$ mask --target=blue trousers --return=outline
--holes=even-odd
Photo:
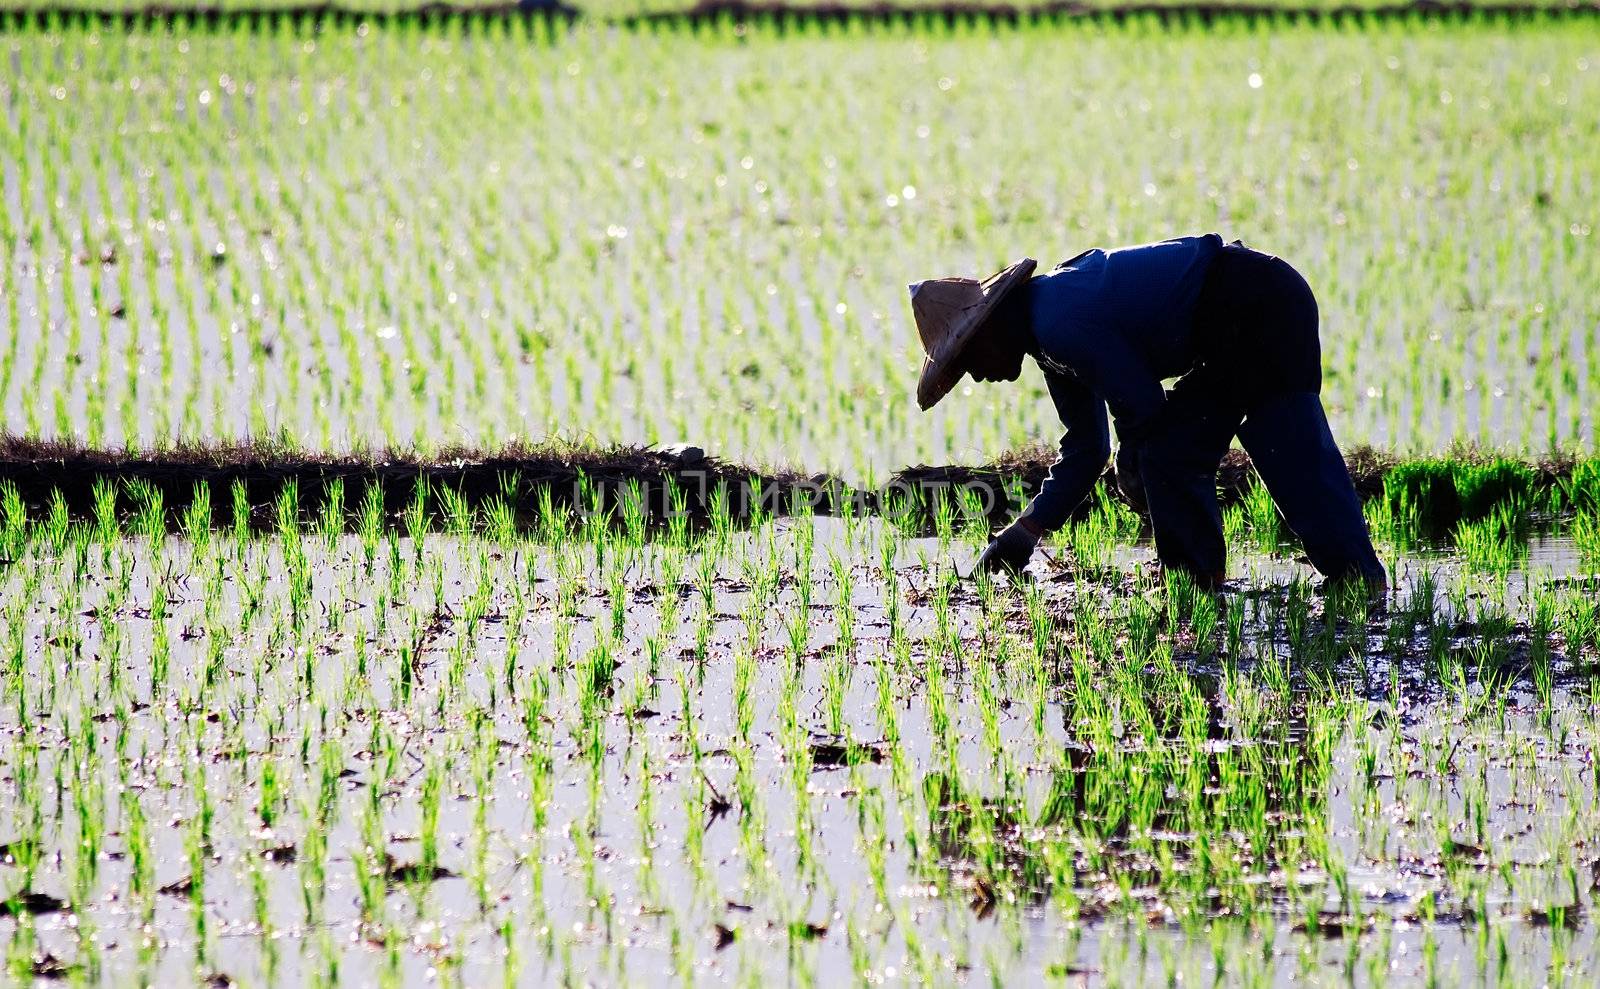
[[[1384,572],[1371,543],[1358,496],[1328,424],[1319,396],[1321,378],[1317,304],[1306,281],[1283,260],[1230,244],[1211,264],[1195,313],[1196,365],[1173,386],[1158,425],[1140,447],[1140,471],[1162,564],[1209,576],[1225,571],[1226,549],[1216,491],[1216,472],[1234,436],[1239,438],[1288,527],[1301,541],[1312,564],[1326,576],[1383,579]]]

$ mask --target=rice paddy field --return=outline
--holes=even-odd
[[[1050,265],[1083,249],[1214,230],[1293,260],[1320,294],[1329,414],[1340,440],[1423,454],[1465,441],[1533,455],[1594,445],[1600,255],[1594,248],[1600,49],[1591,21],[1376,24],[1367,29],[1226,22],[1207,32],[1107,26],[569,30],[539,21],[299,33],[292,28],[12,31],[0,37],[0,243],[0,419],[12,433],[133,447],[275,436],[311,449],[483,447],[556,438],[603,444],[691,441],[732,459],[881,476],[909,462],[974,462],[1060,433],[1037,376],[1020,388],[964,390],[928,417],[917,413],[910,386],[921,359],[904,285],[933,275],[986,272],[1027,253]]]
[[[316,0],[219,0],[215,3],[174,5],[150,3],[143,0],[76,0],[70,4],[46,0],[14,0],[3,9],[8,13],[80,14],[113,15],[155,13],[158,19],[171,12],[266,14],[299,11],[329,15],[384,16],[422,12],[437,15],[460,11],[548,11],[626,22],[641,18],[672,20],[690,11],[698,16],[782,12],[886,10],[894,14],[901,11],[982,12],[992,5],[933,0],[920,0],[888,5],[876,0],[590,0],[451,0],[447,4],[420,0],[345,0],[324,4]],[[1124,10],[1175,12],[1184,8],[1234,8],[1312,13],[1423,10],[1430,4],[1413,0],[1229,0],[1219,4],[1196,4],[1191,0],[1153,0],[1133,5],[1124,0],[1085,0],[1076,4],[1055,0],[1020,0],[1000,6],[1002,13],[1078,15]],[[1532,11],[1595,11],[1593,0],[1464,0],[1467,8]]]
[[[30,510],[3,491],[3,775],[5,963],[12,979],[253,984],[1056,983],[1586,984],[1593,976],[1599,698],[1593,469],[1569,490],[1582,536],[1467,523],[1455,554],[1403,549],[1415,530],[1377,501],[1370,512],[1398,585],[1388,601],[1315,589],[1258,494],[1228,512],[1236,578],[1220,598],[1152,573],[1137,518],[1108,497],[1035,561],[1029,583],[962,580],[985,536],[958,500],[940,500],[931,532],[874,519],[711,515],[704,525],[561,511],[545,499],[525,528],[506,504],[461,513],[446,496],[436,526],[422,497],[389,526],[370,491],[308,507],[288,488],[260,528],[240,495],[202,490],[178,513],[148,489],[101,487],[92,519]]]
[[[271,18],[122,28],[80,19],[11,19],[0,33],[0,424],[12,438],[134,452],[255,442],[257,451],[424,458],[551,443],[603,448],[691,441],[732,462],[881,479],[909,463],[981,463],[1060,433],[1041,381],[961,389],[929,416],[914,411],[920,351],[903,288],[911,280],[1212,229],[1293,260],[1322,301],[1326,404],[1338,438],[1398,453],[1365,508],[1392,583],[1386,595],[1319,584],[1259,483],[1225,508],[1230,580],[1215,594],[1156,567],[1146,525],[1104,485],[1016,580],[973,573],[995,514],[991,488],[912,486],[867,511],[727,490],[531,486],[512,472],[485,498],[442,484],[394,492],[374,482],[161,485],[106,477],[42,489],[6,446],[0,478],[0,967],[8,984],[147,985],[1590,985],[1600,978],[1600,462],[1594,458],[1600,351],[1596,225],[1600,35],[1588,18],[1221,20],[1204,29],[1103,21],[603,25],[534,19],[300,26]]]

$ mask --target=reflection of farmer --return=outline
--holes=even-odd
[[[1066,430],[1058,458],[1027,510],[992,542],[979,561],[989,570],[1025,566],[1040,536],[1062,525],[1091,489],[1109,459],[1108,406],[1119,436],[1117,482],[1132,502],[1147,504],[1161,561],[1215,586],[1225,575],[1225,546],[1215,488],[1215,473],[1234,435],[1239,437],[1282,514],[1318,570],[1332,577],[1362,577],[1377,588],[1386,582],[1362,518],[1359,501],[1321,407],[1317,304],[1307,283],[1288,263],[1211,234],[1110,251],[1090,250],[1035,278],[1032,258],[1017,262],[983,283],[959,277],[927,281],[911,286],[912,307],[927,356],[918,385],[918,403],[928,410],[968,372],[978,381],[1016,381],[1026,354],[1037,361]],[[1169,392],[1161,382],[1179,378]]]

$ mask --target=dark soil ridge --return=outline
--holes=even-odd
[[[401,452],[356,452],[346,455],[319,454],[250,444],[182,447],[153,451],[92,449],[59,442],[0,437],[0,487],[11,484],[31,513],[46,512],[58,496],[74,519],[93,516],[96,485],[109,482],[119,491],[119,511],[132,514],[139,488],[160,492],[169,523],[175,525],[192,500],[197,485],[209,485],[215,520],[230,518],[233,486],[242,485],[255,528],[272,525],[280,496],[292,486],[303,517],[319,512],[337,483],[350,525],[368,489],[375,486],[382,494],[384,512],[391,522],[423,492],[432,522],[444,522],[449,509],[441,492],[450,491],[459,503],[479,512],[499,498],[514,509],[519,523],[531,523],[544,490],[553,506],[578,511],[602,511],[620,517],[628,500],[636,497],[645,516],[659,522],[679,512],[698,522],[710,521],[716,499],[725,498],[729,517],[749,518],[761,492],[784,492],[809,480],[794,474],[757,472],[708,457],[694,448],[680,450],[627,447],[596,449],[544,446],[510,446],[494,451],[443,450],[427,457]]]
[[[692,24],[725,22],[794,24],[859,22],[913,25],[922,20],[951,25],[964,22],[1016,23],[1046,21],[1123,22],[1149,19],[1165,26],[1205,26],[1229,20],[1334,23],[1415,19],[1457,21],[1481,17],[1503,20],[1530,20],[1549,16],[1600,15],[1600,5],[1592,2],[1537,3],[1475,3],[1470,0],[1419,0],[1362,7],[1357,5],[1315,6],[1253,2],[1216,2],[1132,3],[1097,5],[1076,0],[1052,0],[1034,5],[995,3],[871,3],[855,5],[835,2],[804,4],[740,0],[704,0],[684,10],[634,14],[610,20],[630,25],[686,21]]]
[[[169,526],[176,527],[200,484],[209,486],[214,524],[230,521],[234,485],[242,487],[255,529],[273,525],[280,496],[292,487],[303,520],[318,515],[336,483],[342,488],[345,524],[351,527],[368,488],[377,487],[390,526],[422,491],[430,522],[443,525],[463,507],[479,513],[498,500],[511,509],[519,526],[534,523],[542,500],[555,507],[620,520],[631,503],[650,525],[661,526],[678,515],[701,527],[720,515],[742,525],[755,514],[879,515],[926,532],[941,500],[972,501],[994,524],[1002,524],[1038,489],[1055,455],[1045,446],[1013,453],[984,465],[911,466],[895,472],[881,485],[852,484],[835,475],[752,468],[708,456],[698,448],[511,446],[494,451],[448,450],[425,457],[404,453],[359,452],[338,456],[261,445],[199,446],[146,451],[92,449],[66,443],[0,436],[0,492],[10,487],[31,516],[42,517],[58,499],[74,519],[94,516],[96,485],[114,485],[121,515],[133,515],[140,498],[159,491]],[[1405,460],[1362,446],[1347,454],[1347,465],[1362,498],[1383,496],[1387,474]],[[1225,505],[1239,502],[1254,483],[1254,471],[1246,454],[1236,449],[1227,455],[1218,473],[1218,496]],[[1576,462],[1567,458],[1526,463],[1537,491],[1563,486]],[[1460,449],[1450,456],[1456,462],[1490,462],[1492,454]]]
[[[561,0],[518,0],[483,4],[427,3],[407,9],[381,9],[341,3],[304,3],[275,6],[223,6],[211,4],[156,4],[139,7],[105,8],[53,4],[0,8],[0,33],[29,27],[47,28],[76,23],[135,29],[156,26],[199,28],[274,28],[282,24],[317,28],[361,25],[485,23],[537,19],[570,23],[581,20],[631,27],[767,24],[788,28],[816,24],[920,24],[1074,22],[1120,23],[1148,19],[1165,26],[1205,26],[1224,21],[1274,21],[1336,24],[1411,20],[1448,21],[1491,19],[1501,22],[1600,16],[1600,3],[1589,0],[1544,4],[1425,0],[1365,6],[1347,4],[1334,6],[1280,5],[1259,2],[1221,3],[1182,2],[1096,5],[1073,0],[1053,0],[1035,5],[966,2],[904,3],[792,3],[739,0],[705,0],[684,8],[617,15],[592,15]]]

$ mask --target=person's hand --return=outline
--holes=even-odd
[[[1149,510],[1140,465],[1140,459],[1137,444],[1122,442],[1119,446],[1115,461],[1115,477],[1117,485],[1123,496],[1134,509],[1142,514]]]
[[[1017,572],[1025,568],[1031,558],[1041,534],[1028,523],[1020,519],[1001,531],[979,557],[977,565],[980,570],[992,573],[1002,571]]]

